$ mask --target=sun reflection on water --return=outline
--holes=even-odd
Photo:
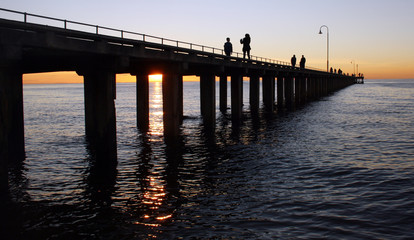
[[[164,127],[163,124],[163,112],[162,91],[162,82],[158,81],[154,81],[156,82],[153,82],[153,86],[150,90],[150,122],[149,124],[150,134],[156,136],[163,136]]]
[[[172,218],[173,214],[167,210],[162,207],[167,199],[167,194],[161,180],[155,177],[151,176],[148,180],[149,181],[148,186],[144,191],[143,196],[142,202],[145,206],[145,212],[141,215],[141,219],[133,223],[135,224],[142,225],[152,227],[158,227],[168,219]]]

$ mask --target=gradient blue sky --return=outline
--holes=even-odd
[[[345,1],[311,0],[272,1],[266,0],[245,1],[219,0],[204,1],[176,0],[144,0],[91,1],[81,0],[62,1],[54,0],[2,0],[0,7],[14,10],[132,31],[220,48],[222,48],[226,37],[230,37],[235,51],[241,52],[240,38],[247,32],[252,36],[251,51],[252,55],[260,56],[288,62],[293,54],[300,57],[303,53],[307,59],[307,65],[326,70],[326,28],[320,36],[319,29],[323,24],[329,26],[330,48],[330,66],[341,68],[345,72],[354,73],[354,66],[350,61],[355,61],[360,72],[364,73],[367,78],[414,78],[414,0],[349,0]],[[1,11],[0,18],[6,16]]]

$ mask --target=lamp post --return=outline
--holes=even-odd
[[[354,60],[350,62],[352,63],[350,64],[353,64],[354,72],[354,76],[356,76],[355,67],[355,60]]]
[[[321,28],[322,29],[324,26],[327,30],[327,72],[329,72],[329,30],[327,26],[326,25],[322,25],[320,28],[319,34],[322,34]]]

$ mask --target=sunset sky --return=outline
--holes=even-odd
[[[354,73],[354,63],[358,64],[358,70],[370,79],[405,78],[414,78],[414,0],[349,0],[345,1],[311,0],[274,1],[264,0],[249,1],[241,0],[214,0],[208,1],[172,0],[158,0],[154,1],[142,0],[94,1],[75,0],[67,1],[45,0],[2,0],[0,7],[25,12],[81,22],[142,33],[219,48],[222,48],[226,37],[230,37],[235,51],[242,52],[239,40],[246,33],[251,34],[251,54],[288,62],[293,54],[297,56],[305,55],[308,66],[326,70],[326,57],[327,39],[326,28],[322,29],[323,34],[318,34],[321,26],[326,24],[329,28],[330,54],[330,66],[341,69],[346,73]],[[57,81],[66,79],[83,80],[72,73],[52,73],[42,77]],[[25,76],[25,80],[43,80],[36,76]],[[6,17],[4,13],[0,11],[0,18]]]

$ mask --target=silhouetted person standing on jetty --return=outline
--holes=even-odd
[[[227,41],[224,45],[224,51],[226,56],[230,56],[233,51],[232,45],[230,41],[230,38],[227,37],[226,40]]]
[[[302,57],[300,61],[300,68],[302,69],[306,68],[305,67],[306,60],[303,54]]]
[[[251,51],[250,45],[251,39],[249,34],[245,34],[245,37],[239,41],[241,42],[239,43],[243,44],[243,58],[245,58],[247,52],[248,59],[250,59],[250,49]]]
[[[295,68],[296,62],[296,58],[294,54],[293,57],[291,59],[292,68]]]

